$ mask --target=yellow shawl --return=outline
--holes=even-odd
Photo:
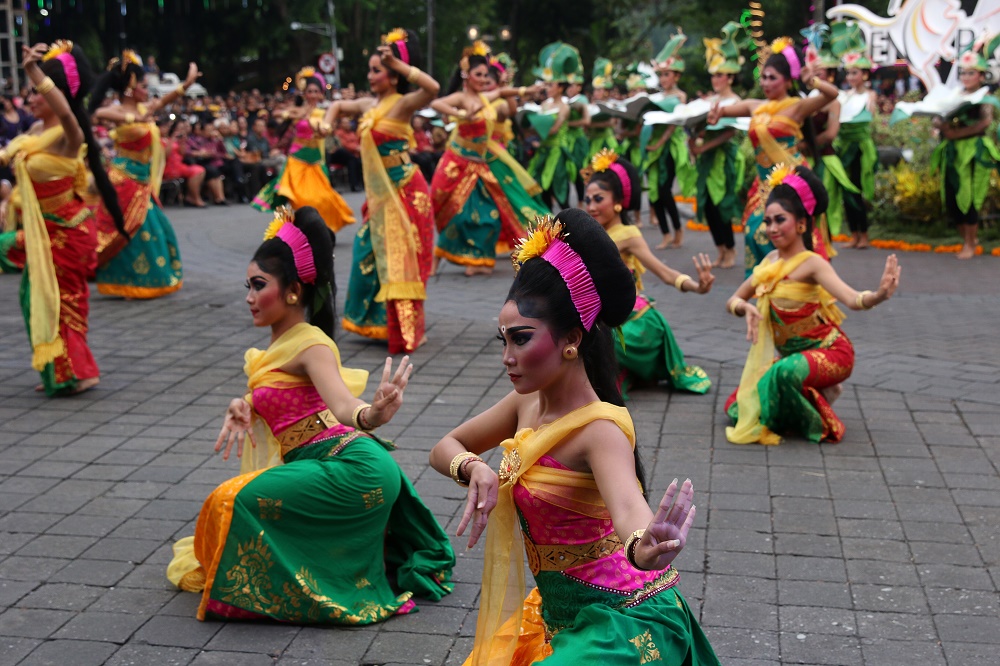
[[[769,128],[776,126],[784,127],[788,134],[794,135],[797,140],[802,140],[801,125],[789,117],[779,113],[801,100],[795,97],[787,97],[781,100],[763,102],[753,112],[750,123],[750,133],[755,136],[762,151],[757,158],[759,164],[764,167],[770,167],[780,163],[797,164],[803,163],[801,157],[797,158],[776,140]]]
[[[632,253],[620,252],[623,261],[627,267],[632,273],[634,278],[637,292],[641,292],[643,288],[641,276],[647,270],[638,259]],[[627,240],[634,237],[641,237],[641,231],[633,225],[618,224],[606,230],[610,237],[616,244]]]
[[[32,183],[32,174],[37,181],[59,179],[74,175],[74,189],[78,193],[85,191],[87,174],[83,161],[86,154],[86,145],[81,145],[77,158],[70,158],[47,152],[52,145],[64,137],[62,126],[56,126],[37,134],[23,134],[15,138],[4,150],[3,161],[11,160],[18,185],[12,195],[12,204],[20,210],[20,220],[24,231],[26,256],[26,269],[29,279],[30,313],[29,327],[33,351],[32,368],[41,372],[46,365],[65,353],[65,344],[59,332],[60,295],[48,232],[40,205]]]
[[[517,636],[502,635],[499,628],[507,622],[520,629],[523,606],[525,579],[522,534],[513,495],[513,488],[519,481],[525,485],[549,482],[557,479],[562,486],[571,485],[592,491],[585,494],[591,501],[603,504],[591,476],[535,466],[536,462],[573,432],[595,420],[610,420],[620,427],[634,448],[635,442],[634,428],[628,409],[597,401],[588,404],[534,430],[527,428],[519,430],[513,438],[501,442],[505,452],[500,468],[500,485],[497,503],[489,518],[486,538],[480,607],[471,662],[475,666],[508,666],[517,643]]]
[[[364,391],[368,377],[368,371],[346,368],[342,365],[338,348],[334,342],[318,328],[307,323],[300,323],[287,331],[265,350],[250,348],[245,354],[244,370],[248,378],[248,392],[244,399],[253,407],[253,390],[262,387],[289,388],[311,385],[313,381],[307,376],[289,374],[278,369],[293,361],[300,353],[313,346],[322,345],[332,350],[336,359],[338,371],[351,393],[358,397]],[[279,443],[265,422],[254,414],[253,421],[255,441],[268,443],[266,448],[245,446],[241,461],[241,474],[281,464],[281,449]]]
[[[381,289],[375,296],[376,303],[391,300],[426,300],[425,286],[420,277],[415,226],[411,224],[395,184],[389,176],[372,135],[374,129],[408,139],[409,145],[413,144],[412,129],[407,122],[385,117],[402,96],[395,93],[386,97],[364,114],[359,126],[359,135],[369,218],[369,230]]]
[[[774,363],[775,349],[772,328],[770,303],[772,299],[787,299],[804,303],[820,303],[819,311],[827,321],[839,325],[845,316],[835,304],[835,299],[819,285],[790,281],[784,279],[808,258],[821,256],[811,251],[803,251],[790,259],[772,261],[768,256],[753,270],[752,283],[756,290],[757,307],[761,315],[759,324],[757,341],[749,350],[737,394],[738,416],[737,424],[726,428],[727,439],[734,444],[758,443],[769,445],[780,444],[781,438],[760,422],[760,400],[757,386],[759,381]]]

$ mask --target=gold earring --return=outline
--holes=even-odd
[[[804,234],[806,230],[806,225],[801,223],[797,225],[797,232],[800,234]]]
[[[578,351],[575,346],[570,345],[564,348],[562,355],[565,360],[573,360],[577,357]]]
[[[286,298],[286,303],[290,305],[295,305],[298,301],[298,296],[295,294],[289,294]]]
[[[620,213],[621,212],[623,208],[621,204],[615,204],[614,206],[614,210],[616,213]]]

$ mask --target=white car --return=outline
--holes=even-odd
[[[162,73],[158,75],[146,73],[146,80],[149,91],[150,97],[162,97],[176,89],[182,82],[178,75],[173,73]],[[207,95],[207,91],[203,86],[196,82],[187,89],[186,96],[191,97],[196,97]]]

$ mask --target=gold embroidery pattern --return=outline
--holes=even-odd
[[[511,481],[517,474],[521,465],[521,460],[519,452],[516,448],[505,453],[500,464],[498,476],[502,485]]]
[[[362,589],[365,587],[369,587],[371,584],[367,578],[361,577],[356,581],[355,585],[357,589]]]
[[[258,497],[258,502],[260,517],[261,520],[280,520],[281,515],[282,499],[275,499]]]
[[[141,275],[147,275],[149,272],[151,267],[149,262],[144,253],[141,253],[134,261],[132,267],[136,274]]]
[[[217,588],[222,601],[231,605],[261,613],[266,612],[273,607],[274,595],[270,594],[271,582],[267,572],[274,566],[269,546],[264,543],[264,532],[260,531],[256,539],[244,544],[239,544],[237,554],[239,563],[224,573],[227,584]]]
[[[362,493],[362,497],[365,505],[365,509],[369,510],[384,503],[383,489],[379,487],[368,493]]]
[[[640,658],[640,664],[646,664],[655,661],[661,661],[661,655],[652,638],[650,631],[646,630],[643,634],[633,637],[630,641],[638,650]]]

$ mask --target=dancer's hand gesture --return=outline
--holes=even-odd
[[[758,338],[759,328],[759,324],[762,317],[755,305],[745,301],[743,305],[744,316],[746,320],[747,330],[747,334],[746,338],[752,344],[756,344]]]
[[[214,449],[215,453],[223,449],[223,459],[228,460],[233,444],[237,445],[237,457],[241,458],[245,440],[249,439],[252,446],[257,447],[254,439],[251,426],[252,416],[252,408],[244,399],[238,398],[231,401],[227,409],[223,426],[218,437]]]
[[[892,254],[887,257],[883,274],[881,278],[877,292],[879,303],[888,300],[895,292],[898,287],[901,271],[901,267],[898,263],[896,255]]]
[[[367,419],[374,428],[390,421],[403,402],[403,394],[413,367],[409,360],[409,356],[404,356],[394,374],[392,374],[392,358],[387,356],[380,384],[376,392],[367,415]]]
[[[676,478],[668,487],[660,503],[657,511],[634,550],[634,561],[642,568],[648,570],[658,570],[666,568],[682,550],[695,515],[695,508],[692,503],[693,497],[693,486],[690,480],[685,480],[678,493]]]
[[[700,294],[704,294],[709,292],[716,277],[711,273],[711,261],[709,257],[706,253],[700,253],[692,258],[697,271],[698,285],[695,291]]]
[[[486,527],[489,514],[497,503],[499,483],[499,477],[487,464],[474,461],[467,465],[466,470],[470,481],[466,505],[456,533],[458,537],[462,536],[467,526],[471,524],[471,528],[467,548],[471,549],[477,542]]]

